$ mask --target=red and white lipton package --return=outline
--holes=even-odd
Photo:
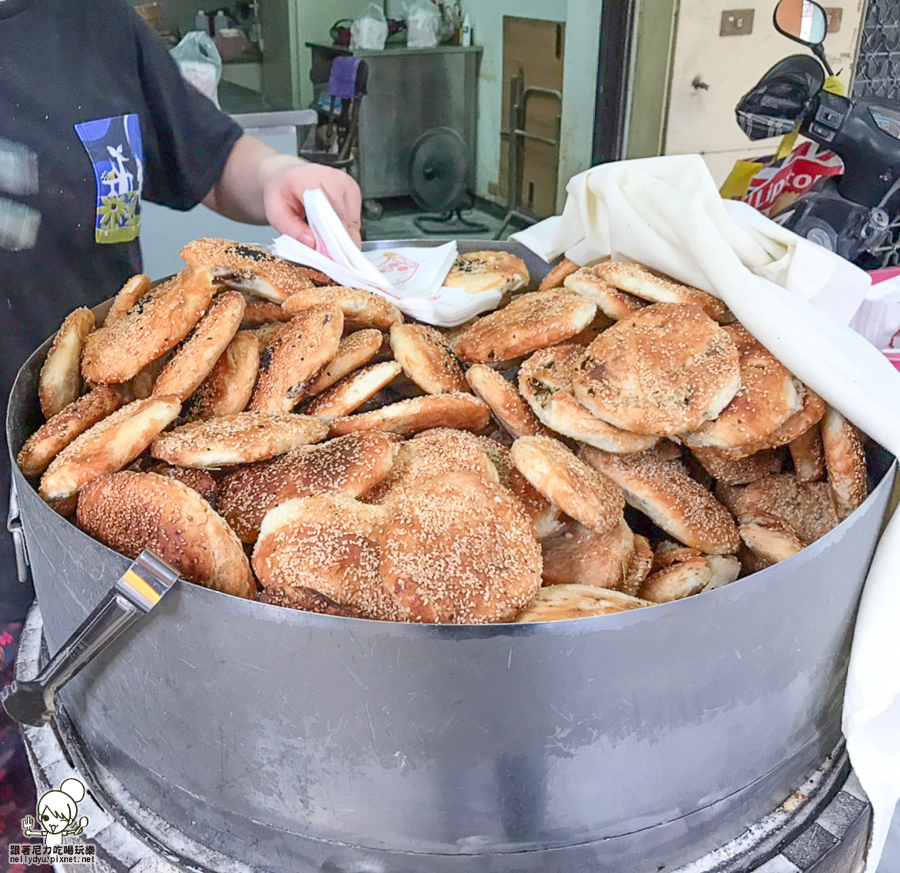
[[[812,142],[804,142],[793,150],[787,157],[780,161],[774,161],[760,169],[751,180],[746,194],[743,199],[765,215],[774,215],[780,212],[821,178],[838,175],[844,171],[842,161],[835,153]]]
[[[842,161],[835,153],[812,142],[804,142],[792,150],[782,159],[777,154],[759,158],[750,158],[738,162],[721,188],[721,196],[727,199],[743,200],[764,214],[771,217],[782,211],[821,178],[838,175],[844,171]]]

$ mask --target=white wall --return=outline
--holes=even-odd
[[[368,0],[330,0],[326,3],[319,0],[295,0],[298,17],[299,43],[298,49],[299,67],[300,107],[308,106],[313,96],[309,73],[311,62],[311,51],[306,47],[306,42],[331,43],[329,32],[332,25],[342,19],[355,19],[364,12]]]
[[[589,167],[591,159],[599,43],[601,0],[467,0],[463,1],[463,11],[469,13],[473,26],[474,43],[484,48],[479,81],[478,164],[476,191],[481,196],[490,198],[489,185],[496,185],[499,177],[500,131],[505,122],[502,117],[503,19],[505,15],[566,22],[562,120],[562,144],[559,179],[560,206],[564,200],[566,183],[571,176]]]
[[[717,183],[722,183],[737,159],[771,154],[777,146],[778,139],[752,143],[735,122],[734,106],[773,64],[791,54],[804,53],[804,49],[777,33],[772,23],[773,0],[748,0],[739,6],[755,10],[752,32],[741,36],[719,36],[723,12],[734,7],[732,0],[679,0],[664,146],[664,154],[702,153]],[[843,71],[841,77],[848,86],[854,69],[861,17],[860,0],[828,0],[827,7],[843,9],[840,31],[827,35],[825,47],[832,68]],[[708,85],[708,89],[696,89],[692,84],[697,78]]]

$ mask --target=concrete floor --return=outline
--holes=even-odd
[[[472,209],[463,210],[463,217],[469,221],[480,222],[487,227],[487,231],[466,231],[456,227],[456,222],[445,232],[434,234],[425,233],[417,227],[414,220],[416,216],[426,214],[416,206],[413,201],[405,198],[380,201],[384,209],[382,216],[376,219],[364,217],[363,224],[364,239],[368,240],[447,239],[493,239],[503,223],[502,211],[489,204],[479,203]],[[519,228],[517,225],[507,229],[505,236]]]

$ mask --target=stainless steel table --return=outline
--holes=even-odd
[[[476,161],[477,81],[481,48],[444,45],[428,49],[411,49],[404,47],[388,47],[381,51],[351,50],[324,44],[307,43],[312,52],[312,78],[319,92],[326,88],[332,60],[339,55],[351,55],[363,58],[368,66],[368,90],[360,108],[359,180],[365,199],[376,199],[409,195],[408,163],[410,151],[417,138],[425,131],[434,127],[450,127],[460,134],[469,146],[470,160],[470,186],[474,186]]]

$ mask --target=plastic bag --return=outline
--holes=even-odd
[[[429,48],[439,45],[442,23],[441,13],[431,0],[412,0],[407,10],[407,44],[409,48]]]
[[[216,107],[220,108],[217,91],[222,71],[222,60],[214,40],[207,34],[200,31],[189,31],[170,52],[185,79],[213,102]]]
[[[352,49],[375,50],[383,50],[388,34],[388,25],[382,7],[379,3],[369,2],[362,16],[354,21],[351,27],[351,40],[350,44]]]
[[[851,322],[851,327],[878,348],[882,350],[895,360],[900,349],[900,269],[890,268],[870,272],[873,284],[868,294]]]

